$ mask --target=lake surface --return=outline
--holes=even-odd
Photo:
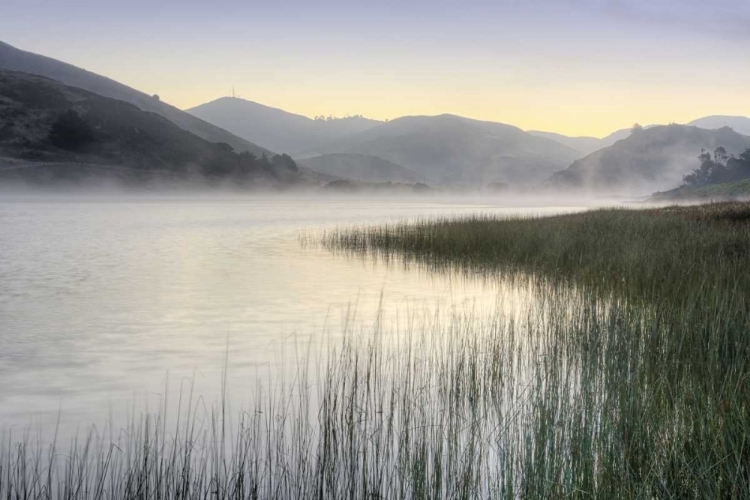
[[[314,240],[324,231],[337,227],[479,213],[508,214],[548,214],[580,210],[585,207],[506,207],[500,199],[396,198],[324,198],[258,197],[212,199],[203,197],[155,197],[109,198],[102,197],[0,198],[0,429],[24,428],[37,422],[49,428],[59,418],[64,428],[97,424],[129,408],[158,405],[165,391],[180,394],[180,386],[190,385],[209,402],[221,397],[222,368],[226,360],[228,395],[237,406],[252,396],[258,381],[284,371],[309,349],[323,352],[345,332],[367,331],[381,315],[388,331],[397,332],[420,325],[411,319],[467,308],[490,311],[516,292],[500,282],[430,273],[422,269],[333,254],[317,245],[302,244],[301,237]]]

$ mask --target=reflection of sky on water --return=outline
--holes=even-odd
[[[508,313],[526,300],[508,283],[445,273],[432,273],[418,266],[388,265],[375,260],[337,255],[314,245],[301,245],[298,237],[338,226],[467,213],[535,213],[561,211],[565,209],[503,209],[492,205],[430,201],[327,201],[262,199],[253,201],[80,202],[5,202],[1,204],[3,248],[0,252],[0,379],[0,426],[25,426],[34,418],[50,423],[62,408],[63,424],[86,425],[107,420],[110,411],[159,399],[168,377],[171,392],[179,393],[180,383],[195,379],[195,392],[210,402],[220,398],[222,364],[228,355],[230,392],[236,407],[252,396],[258,379],[266,380],[283,365],[288,369],[310,349],[314,358],[339,340],[343,331],[367,335],[379,317],[385,334],[400,336],[426,328],[437,319],[465,313],[485,318],[497,311]]]

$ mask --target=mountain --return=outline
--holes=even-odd
[[[289,156],[258,159],[246,152],[236,154],[228,144],[210,142],[182,129],[159,114],[144,111],[130,103],[105,97],[40,76],[0,69],[0,164],[4,164],[0,177],[5,183],[11,180],[49,184],[88,179],[115,178],[138,182],[156,178],[167,180],[177,179],[216,182],[230,182],[234,185],[249,183],[287,183],[296,181],[300,173]]]
[[[729,127],[740,134],[750,136],[750,118],[742,116],[709,116],[692,121],[688,125],[694,126],[707,129],[717,129],[725,127]]]
[[[513,126],[490,122],[479,121],[448,114],[436,116],[418,116],[404,117],[387,122],[359,133],[350,135],[321,148],[316,154],[347,153],[375,156],[404,167],[422,176],[429,184],[455,187],[478,187],[495,182],[503,182],[515,186],[537,183],[579,156],[578,152],[549,139],[533,136]]]
[[[528,131],[529,134],[550,139],[567,146],[574,150],[579,151],[582,157],[592,153],[600,149],[608,147],[619,141],[628,137],[632,131],[632,127],[617,130],[610,134],[602,138],[584,136],[578,137],[571,137],[556,133],[539,131]],[[647,129],[657,126],[656,125],[650,125],[643,127]]]
[[[424,182],[423,177],[403,167],[374,156],[356,154],[338,153],[296,160],[299,165],[320,173],[344,179],[361,182],[380,183],[388,182],[397,183],[415,183]]]
[[[358,116],[334,119],[312,119],[307,117],[239,98],[224,97],[187,110],[190,114],[223,128],[246,139],[263,144],[276,151],[283,151],[293,155],[316,149],[325,144],[350,134],[361,132],[380,124],[381,122]]]
[[[631,127],[617,130],[606,136],[600,139],[600,147],[596,149],[606,148],[611,146],[619,141],[627,138],[631,135],[633,128]],[[657,125],[649,125],[644,127],[644,129],[648,129],[652,128]]]
[[[578,137],[570,137],[556,133],[531,130],[526,133],[539,137],[541,137],[553,140],[570,148],[579,152],[583,156],[591,153],[602,147],[606,147],[603,144],[603,140],[595,137],[582,136]]]
[[[50,58],[21,50],[0,41],[0,69],[36,74],[107,97],[131,103],[144,111],[149,111],[159,114],[180,127],[210,142],[221,142],[229,144],[238,152],[248,151],[258,156],[272,153],[264,148],[232,134],[181,110],[163,102],[156,98],[107,78],[66,63]]]
[[[672,124],[667,126],[656,126],[634,132],[626,138],[576,161],[569,168],[551,176],[550,183],[554,186],[561,187],[591,189],[614,192],[652,192],[658,190],[669,189],[681,184],[682,177],[698,167],[698,156],[703,148],[710,151],[721,145],[731,154],[737,154],[750,147],[750,137],[741,135],[729,128],[710,130],[689,126]]]

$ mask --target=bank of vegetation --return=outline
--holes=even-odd
[[[725,148],[719,147],[713,153],[703,150],[699,156],[700,166],[684,177],[684,184],[676,189],[665,192],[656,193],[652,198],[657,201],[670,200],[750,200],[750,149],[737,156],[728,154]]]

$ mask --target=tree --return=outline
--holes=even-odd
[[[261,157],[257,160],[257,164],[261,170],[268,172],[272,172],[272,165],[266,153],[262,153]]]
[[[726,149],[722,146],[720,146],[715,149],[714,154],[714,162],[719,163],[726,163],[728,156]]]
[[[153,94],[152,98],[156,100],[156,101],[160,101],[160,96],[157,94]]]
[[[219,150],[227,152],[233,152],[234,150],[233,146],[227,143],[223,142],[216,142],[218,143],[214,143],[215,147]]]
[[[289,155],[285,154],[276,155],[271,159],[271,163],[275,169],[283,171],[298,172],[299,169],[296,163]]]
[[[244,164],[245,164],[254,166],[257,161],[257,157],[252,153],[248,151],[244,151],[238,154],[239,158]]]
[[[640,133],[643,131],[643,127],[640,124],[636,123],[632,126],[631,131],[631,135],[635,135]]]
[[[95,140],[95,133],[93,128],[83,117],[73,110],[69,110],[59,115],[53,124],[48,135],[48,140],[52,145],[61,149],[72,151],[78,150]]]
[[[683,177],[685,184],[696,187],[738,180],[738,176],[741,172],[744,163],[739,159],[730,156],[724,147],[720,146],[714,150],[713,155],[704,149],[702,149],[699,158],[701,165],[690,174]]]
[[[726,166],[727,182],[729,182],[746,179],[750,178],[750,150],[749,148],[737,157],[731,156],[727,159]]]

